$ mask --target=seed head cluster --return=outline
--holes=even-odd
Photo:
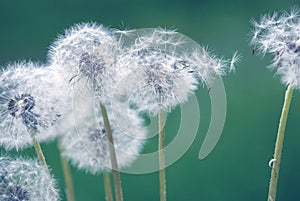
[[[147,131],[141,113],[156,115],[160,111],[170,112],[173,108],[187,101],[189,97],[197,88],[200,82],[210,87],[216,77],[224,75],[229,71],[234,69],[234,63],[239,58],[235,55],[231,61],[218,58],[189,38],[173,30],[168,30],[160,28],[123,31],[104,27],[95,23],[80,23],[68,29],[54,41],[49,50],[47,63],[43,65],[32,62],[18,62],[5,66],[0,74],[0,145],[8,150],[15,148],[19,150],[33,145],[32,140],[36,138],[39,142],[47,142],[52,139],[59,138],[62,153],[74,166],[94,174],[111,168],[109,145],[106,128],[99,107],[100,103],[106,107],[115,148],[117,161],[120,168],[130,166],[137,158],[141,152],[147,137]],[[7,157],[0,157],[0,200],[11,201],[59,200],[58,192],[55,188],[55,182],[35,160],[12,159]],[[290,51],[298,52],[298,43],[288,44]]]
[[[109,153],[105,127],[98,108],[100,102],[105,104],[109,108],[109,115],[119,166],[121,167],[130,165],[134,161],[145,141],[136,139],[145,138],[146,132],[141,125],[142,120],[136,114],[132,121],[128,121],[126,114],[134,108],[136,113],[144,112],[154,116],[160,111],[168,112],[178,105],[186,102],[188,98],[197,88],[198,82],[211,85],[216,77],[224,75],[228,71],[232,70],[235,63],[234,59],[230,62],[216,57],[189,38],[175,31],[158,28],[123,31],[107,28],[91,23],[84,23],[73,26],[69,29],[54,42],[49,52],[49,65],[61,73],[67,83],[72,87],[73,107],[73,117],[77,120],[75,125],[64,127],[62,143],[63,154],[75,165],[81,169],[94,173],[110,167]],[[90,105],[96,105],[96,109],[90,109]],[[88,97],[96,97],[93,101]],[[119,129],[126,124],[125,129]],[[71,125],[71,123],[64,124]]]

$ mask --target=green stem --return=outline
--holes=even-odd
[[[164,113],[165,112],[161,111],[159,113],[159,146],[159,174],[160,192],[160,201],[166,201],[166,179],[165,166],[165,162],[164,143]]]
[[[50,172],[47,165],[43,152],[39,143],[35,135],[31,135],[33,142],[34,147],[39,160],[41,164],[44,168],[45,170],[49,175],[50,177]]]
[[[103,119],[106,131],[106,135],[107,135],[109,149],[111,161],[113,177],[114,179],[114,185],[115,189],[116,201],[123,201],[123,196],[121,182],[120,174],[118,170],[118,166],[117,162],[116,153],[115,151],[113,139],[110,126],[108,117],[107,112],[105,106],[101,103],[100,102],[100,106]]]
[[[269,186],[268,201],[275,201],[276,199],[276,195],[278,179],[280,166],[282,149],[283,146],[284,136],[286,125],[289,110],[291,102],[293,91],[293,87],[289,85],[286,91],[285,96],[284,104],[282,110],[277,136],[274,153],[274,157],[272,167],[271,177]]]
[[[66,189],[66,196],[68,201],[75,201],[75,195],[73,185],[72,177],[70,168],[69,164],[66,159],[62,154],[62,149],[60,145],[59,144],[60,156],[61,161],[64,177]]]
[[[104,185],[106,197],[106,201],[113,201],[112,194],[111,184],[110,180],[110,176],[108,171],[104,170],[103,173]]]

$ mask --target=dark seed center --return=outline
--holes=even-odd
[[[16,98],[10,100],[8,103],[8,108],[9,112],[13,117],[18,118],[27,112],[31,112],[31,111],[35,105],[35,101],[33,97],[29,94],[23,94],[19,95],[14,97]]]
[[[295,53],[300,53],[300,47],[297,43],[297,42],[293,43],[288,43],[287,45],[288,49],[294,52]]]
[[[89,129],[89,134],[90,132],[89,138],[91,141],[96,142],[100,142],[104,140],[106,140],[106,131],[103,127],[103,129],[99,130],[101,129]]]
[[[82,74],[87,77],[92,79],[98,75],[102,73],[105,67],[105,63],[101,57],[99,55],[99,59],[97,56],[89,54],[90,53],[85,53],[81,55],[79,62],[79,69]]]
[[[27,191],[23,188],[21,186],[17,186],[11,185],[9,186],[8,186],[5,193],[5,198],[4,196],[3,201],[27,201],[29,200],[29,196]]]

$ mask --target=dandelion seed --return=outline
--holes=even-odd
[[[61,36],[55,41],[51,47],[49,54],[50,65],[56,67],[59,72],[64,75],[65,79],[78,89],[80,90],[87,87],[91,90],[95,92],[96,95],[100,96],[107,96],[111,90],[111,88],[115,82],[114,77],[116,73],[115,65],[116,61],[116,57],[120,52],[119,44],[115,36],[113,31],[102,26],[91,23],[83,23],[74,26],[64,32],[66,33]]]
[[[233,55],[231,60],[230,61],[230,66],[229,71],[235,71],[236,67],[236,64],[240,61],[242,56],[239,54],[237,53],[239,52],[235,52]]]
[[[37,161],[33,160],[16,159],[12,159],[8,157],[0,157],[0,200],[5,201],[39,201],[42,199],[46,201],[55,201],[60,200],[58,191],[55,187],[56,183],[54,179],[50,177],[48,173],[44,171],[44,169]]]
[[[269,53],[274,56],[273,62],[271,68],[275,70],[277,75],[280,77],[282,83],[284,84],[294,86],[292,87],[300,89],[300,22],[299,11],[297,8],[293,8],[289,13],[285,12],[279,13],[275,13],[272,15],[265,15],[261,18],[260,22],[253,21],[254,30],[253,33],[253,37],[251,42],[260,52],[264,54]]]
[[[39,140],[46,141],[54,138],[58,135],[54,132],[49,132],[56,127],[55,126],[61,117],[67,110],[65,106],[67,97],[64,90],[63,84],[60,80],[59,75],[53,70],[49,68],[40,67],[36,64],[29,62],[28,63],[23,62],[14,64],[8,66],[0,75],[0,144],[7,149],[17,148],[16,149],[27,147],[33,143],[30,135],[36,135]]]

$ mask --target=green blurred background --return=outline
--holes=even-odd
[[[134,0],[129,1],[121,0],[51,0],[46,1],[38,0],[0,0],[0,62],[2,66],[15,60],[29,59],[36,61],[45,62],[48,48],[56,36],[75,23],[95,21],[103,25],[122,29],[127,28],[135,28],[158,27],[174,28],[201,44],[215,50],[215,54],[230,57],[236,49],[244,56],[235,73],[229,75],[223,78],[227,96],[227,117],[222,136],[216,147],[210,155],[203,160],[198,160],[198,153],[208,128],[210,117],[210,105],[209,96],[206,88],[199,88],[196,92],[201,110],[201,120],[197,138],[183,157],[167,169],[167,195],[169,201],[232,201],[241,200],[245,201],[266,200],[270,173],[268,162],[272,158],[273,150],[285,88],[266,67],[270,62],[271,57],[252,56],[252,50],[249,44],[251,26],[250,19],[258,19],[263,14],[277,10],[289,9],[300,1],[292,0],[252,0],[248,1],[228,0],[187,0],[183,1],[169,0],[154,0],[150,1]],[[300,136],[300,91],[295,91],[287,126],[278,190],[278,200],[285,201],[300,201],[300,152],[299,148]],[[121,174],[125,201],[155,201],[159,199],[158,180],[157,172],[144,175],[137,175]],[[104,193],[101,175],[94,176],[72,168],[77,201],[89,201],[104,200]],[[63,179],[56,142],[48,144],[42,144],[47,160],[58,180],[63,200],[65,200]],[[169,133],[176,131],[180,117],[180,112],[178,108],[170,114],[167,123],[167,141],[171,141],[173,136]],[[147,149],[156,147],[156,140],[147,142]],[[27,150],[20,153],[22,155],[34,154],[32,150]]]

